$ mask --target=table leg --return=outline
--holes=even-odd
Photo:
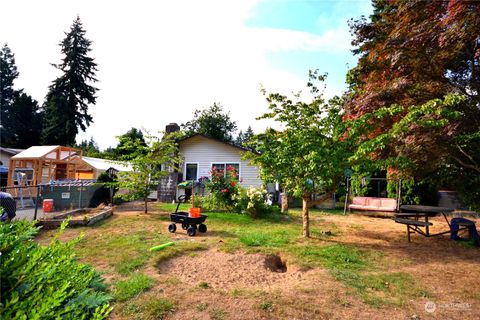
[[[442,214],[444,217],[450,229],[451,229],[451,227],[450,223],[447,218],[446,214],[443,212],[442,213]]]
[[[425,222],[427,223],[426,228],[426,234],[428,238],[430,236],[429,231],[428,218],[428,214],[426,214],[425,217]]]
[[[411,226],[407,225],[407,236],[408,242],[411,242],[410,231],[410,227]]]

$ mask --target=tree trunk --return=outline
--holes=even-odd
[[[302,199],[303,199],[303,236],[307,238],[310,236],[309,227],[309,209],[311,205],[310,201],[311,201],[309,193],[308,195],[304,195]]]
[[[144,199],[144,213],[147,214],[148,212],[148,204],[147,206],[148,202],[148,196],[145,196]]]

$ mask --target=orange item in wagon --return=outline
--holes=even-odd
[[[189,208],[189,217],[195,218],[199,218],[201,216],[200,213],[200,208]]]

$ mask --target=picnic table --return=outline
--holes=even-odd
[[[431,237],[449,233],[451,232],[450,227],[451,227],[450,222],[447,217],[447,213],[451,213],[454,209],[443,207],[434,206],[416,205],[402,205],[400,208],[400,213],[395,214],[394,221],[401,224],[405,224],[407,227],[407,238],[409,243],[411,241],[410,234],[417,233],[426,237]],[[429,227],[433,225],[429,220],[430,217],[434,217],[442,214],[449,227],[449,230],[433,234],[430,233]]]

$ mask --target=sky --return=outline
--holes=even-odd
[[[16,64],[20,75],[14,84],[42,104],[50,84],[60,73],[51,64],[60,63],[62,58],[59,45],[78,14],[82,22],[88,39],[93,41],[90,54],[98,65],[97,80],[97,103],[88,108],[95,121],[88,129],[77,136],[77,141],[93,138],[102,149],[117,145],[117,137],[134,127],[146,130],[153,134],[163,130],[169,122],[184,123],[192,119],[195,110],[209,107],[218,101],[237,123],[239,130],[245,131],[250,124],[257,134],[273,124],[265,120],[254,120],[268,110],[266,101],[260,90],[263,86],[267,91],[287,94],[305,89],[309,69],[328,73],[326,96],[340,95],[346,88],[345,77],[347,71],[356,65],[357,59],[351,52],[351,38],[347,21],[371,14],[370,0],[189,0],[149,1],[145,0],[113,1],[84,0],[80,1],[62,0],[0,0],[0,45],[7,43],[15,55]]]

